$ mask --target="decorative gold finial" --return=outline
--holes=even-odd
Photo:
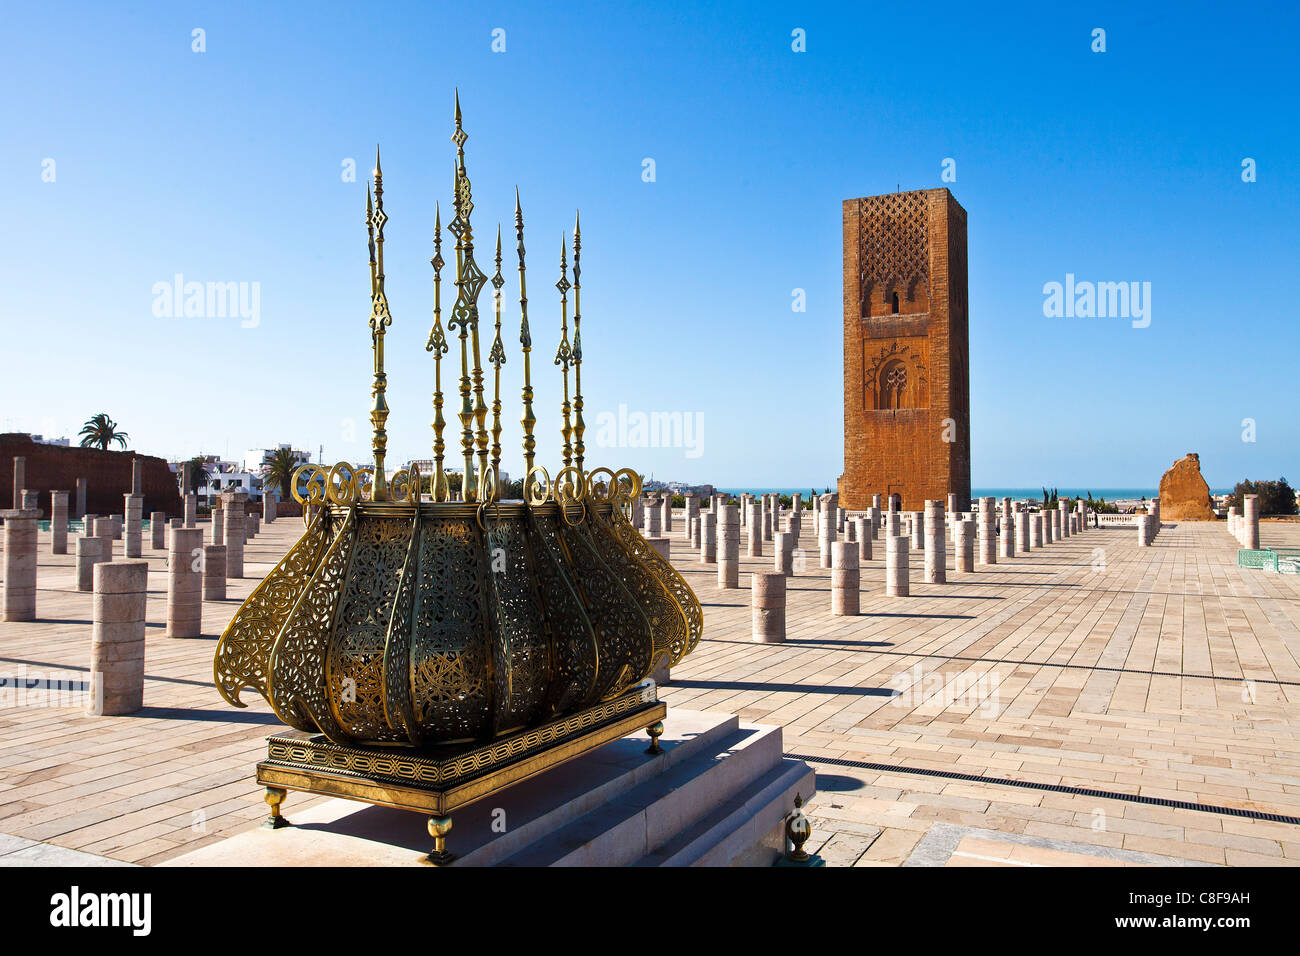
[[[501,271],[502,255],[501,228],[498,223],[495,257],[495,272],[491,281],[494,288],[495,335],[489,354],[489,361],[494,367],[494,398],[492,406],[492,467],[495,480],[499,481],[501,450],[500,439],[501,425],[500,375],[502,366],[507,361],[501,337],[501,314],[502,296],[501,289],[504,283]]]
[[[801,793],[797,793],[794,803],[794,808],[787,817],[785,829],[786,836],[793,847],[787,856],[790,861],[796,863],[804,863],[809,862],[811,856],[802,848],[811,835],[811,825],[802,810],[803,800]]]
[[[386,401],[386,375],[384,369],[384,335],[392,320],[385,292],[383,254],[384,228],[388,218],[383,209],[383,189],[379,150],[377,145],[373,189],[373,210],[367,192],[368,228],[371,238],[372,308],[369,323],[372,333],[372,345],[374,356],[374,374],[371,417],[373,432],[372,448],[374,459],[374,473],[371,497],[375,501],[387,501],[387,487],[385,474],[386,436],[385,426],[389,411]]]
[[[516,228],[521,317],[520,340],[524,366],[524,379],[522,392],[523,414],[521,421],[524,432],[523,442],[524,460],[524,498],[528,498],[527,487],[534,464],[535,454],[534,429],[536,422],[533,406],[533,390],[531,385],[530,368],[531,338],[527,309],[525,250],[523,235],[524,225],[518,190],[516,186],[515,224]]]
[[[584,456],[585,448],[583,438],[585,430],[581,381],[582,348],[580,326],[580,251],[581,245],[579,216],[575,213],[575,231],[573,243],[573,277],[574,307],[573,318],[574,336],[572,354],[575,377],[575,388],[574,407],[575,465],[578,471],[580,481],[584,481]]]
[[[561,252],[561,277],[555,286],[561,293],[562,319],[562,332],[554,363],[562,368],[563,386],[562,421],[563,449],[563,461],[566,469],[572,466],[573,451],[571,441],[572,434],[571,409],[569,390],[569,371],[572,358],[572,350],[568,339],[567,292],[571,287],[567,277],[567,253],[566,238],[562,233]]]
[[[445,263],[441,253],[441,235],[440,204],[435,204],[435,253],[430,262],[434,272],[434,288],[435,292],[434,321],[426,350],[433,352],[435,363],[435,387],[433,396],[434,418],[432,425],[434,432],[433,448],[435,465],[435,472],[432,478],[431,496],[434,501],[447,501],[448,491],[444,463],[445,442],[444,437],[445,419],[443,413],[444,398],[441,382],[441,358],[449,349],[441,321],[441,308],[440,293],[441,271]]]
[[[487,278],[474,261],[472,229],[470,219],[473,207],[470,181],[466,171],[463,145],[468,138],[461,125],[458,91],[456,97],[456,128],[451,140],[457,145],[457,163],[455,173],[455,219],[448,229],[457,237],[457,300],[447,329],[460,331],[462,374],[460,388],[461,399],[462,447],[464,470],[462,481],[462,499],[468,502],[480,499],[478,492],[472,485],[474,448],[477,443],[480,462],[479,473],[486,471],[487,455],[486,406],[483,399],[483,379],[478,330],[478,296]],[[469,348],[472,341],[473,365],[470,365]]]

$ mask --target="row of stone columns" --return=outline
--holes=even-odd
[[[1241,510],[1234,506],[1228,507],[1228,529],[1242,549],[1258,550],[1260,546],[1259,525],[1259,495],[1244,495]]]

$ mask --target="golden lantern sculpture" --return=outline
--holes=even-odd
[[[515,194],[522,368],[524,500],[499,500],[500,370],[507,357],[501,338],[502,266],[500,230],[491,280],[475,264],[470,181],[465,168],[465,135],[457,97],[453,141],[457,148],[454,188],[455,301],[444,331],[441,296],[443,260],[440,211],[434,216],[434,323],[426,345],[434,360],[433,475],[423,476],[415,465],[386,476],[387,416],[384,340],[392,321],[385,290],[383,180],[378,155],[367,203],[371,288],[373,466],[300,466],[291,491],[303,507],[307,531],[236,612],[217,646],[213,672],[219,693],[239,708],[241,691],[256,690],[292,730],[272,735],[257,774],[272,810],[266,826],[281,827],[280,805],[289,789],[340,796],[427,813],[435,847],[428,862],[446,863],[450,811],[641,728],[649,730],[654,754],[666,711],[649,676],[660,664],[677,664],[701,639],[703,616],[697,597],[673,567],[648,545],[627,518],[641,485],[634,471],[586,470],[581,382],[580,225],[575,221],[570,284],[565,246],[561,249],[561,334],[555,361],[563,376],[563,466],[554,477],[536,463],[522,210]],[[442,361],[450,348],[447,331],[458,334],[462,494],[454,496],[444,468]],[[491,407],[485,402],[478,301],[483,285],[493,285],[495,323],[488,358],[493,374]],[[573,291],[572,340],[568,312],[568,292]]]

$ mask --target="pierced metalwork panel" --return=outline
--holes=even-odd
[[[487,549],[490,562],[490,576],[497,604],[497,615],[503,640],[504,665],[507,676],[506,694],[497,700],[496,731],[523,726],[534,721],[543,711],[548,689],[550,651],[544,612],[541,606],[526,539],[525,525],[521,518],[511,516],[490,524],[487,536]]]
[[[689,585],[669,562],[650,546],[619,509],[613,508],[607,512],[602,508],[598,513],[613,535],[629,550],[642,560],[676,602],[683,614],[686,622],[687,638],[683,645],[673,649],[670,665],[675,665],[698,645],[703,633],[703,613],[698,598]]]
[[[337,742],[350,742],[334,719],[325,694],[324,660],[335,610],[343,585],[355,535],[356,514],[354,509],[348,512],[336,536],[282,629],[272,651],[272,667],[268,698],[277,715],[288,724],[300,730],[318,729]]]
[[[247,707],[239,699],[240,690],[250,687],[266,698],[271,666],[271,652],[281,625],[303,592],[332,539],[336,523],[322,510],[294,546],[242,604],[222,634],[214,657],[214,681],[223,698],[236,707]]]
[[[551,638],[553,673],[547,699],[550,713],[563,713],[576,706],[593,703],[596,699],[597,679],[602,665],[596,632],[565,570],[568,566],[557,538],[542,536],[534,516],[531,520],[530,548],[546,622]]]
[[[417,746],[421,743],[410,691],[410,643],[412,627],[412,612],[417,575],[419,528],[417,520],[413,525],[395,607],[384,650],[383,668],[385,717],[390,727],[405,734],[408,740]]]
[[[356,521],[355,541],[325,657],[326,694],[336,718],[346,734],[355,739],[377,741],[406,740],[406,733],[393,731],[385,717],[383,661],[392,613],[398,593],[413,531],[413,522],[410,518],[360,515]]]
[[[657,662],[666,655],[683,652],[688,639],[687,624],[681,607],[639,557],[620,543],[613,535],[607,523],[595,515],[595,506],[589,506],[587,519],[575,531],[586,536],[591,545],[634,597],[649,621],[652,640],[645,671],[631,675],[632,682],[637,682],[649,676]]]
[[[555,534],[561,540],[576,582],[578,591],[597,633],[601,651],[601,672],[598,677],[596,697],[602,700],[634,683],[637,675],[646,674],[654,661],[651,656],[653,639],[650,623],[631,593],[590,544],[585,535],[570,526],[556,513],[538,515],[538,526],[544,536]]]
[[[425,739],[443,741],[473,739],[490,731],[489,651],[484,639],[488,631],[479,590],[480,545],[473,517],[450,516],[421,521],[410,661],[410,683],[418,733]]]

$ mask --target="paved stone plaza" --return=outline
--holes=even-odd
[[[965,574],[949,569],[947,585],[924,584],[921,552],[911,553],[911,597],[884,596],[884,540],[863,563],[860,616],[832,617],[829,569],[820,569],[812,520],[807,511],[799,545],[807,557],[789,583],[786,642],[752,643],[748,572],[771,569],[773,558],[740,556],[740,589],[718,589],[716,564],[701,565],[678,532],[672,534],[672,557],[705,606],[705,640],[676,670],[663,694],[671,707],[732,712],[747,720],[784,724],[786,750],[816,765],[819,792],[807,809],[816,830],[811,845],[831,865],[993,865],[1300,864],[1300,826],[1258,816],[1300,817],[1300,577],[1236,568],[1236,544],[1223,523],[1167,523],[1151,547],[1138,549],[1135,529],[1092,530]],[[145,709],[128,717],[88,717],[77,707],[7,706],[0,710],[0,862],[161,862],[256,825],[267,811],[252,775],[267,734],[281,726],[253,691],[246,710],[231,709],[211,686],[215,640],[239,603],[302,531],[300,522],[286,519],[266,527],[247,546],[244,579],[230,580],[226,601],[204,601],[201,638],[167,639],[165,553],[144,546],[149,572]],[[88,669],[92,595],[76,590],[75,555],[51,555],[48,532],[40,534],[36,623],[0,623],[0,670],[38,675]],[[1300,523],[1264,522],[1263,546],[1300,546]],[[285,814],[319,801],[292,793]]]

